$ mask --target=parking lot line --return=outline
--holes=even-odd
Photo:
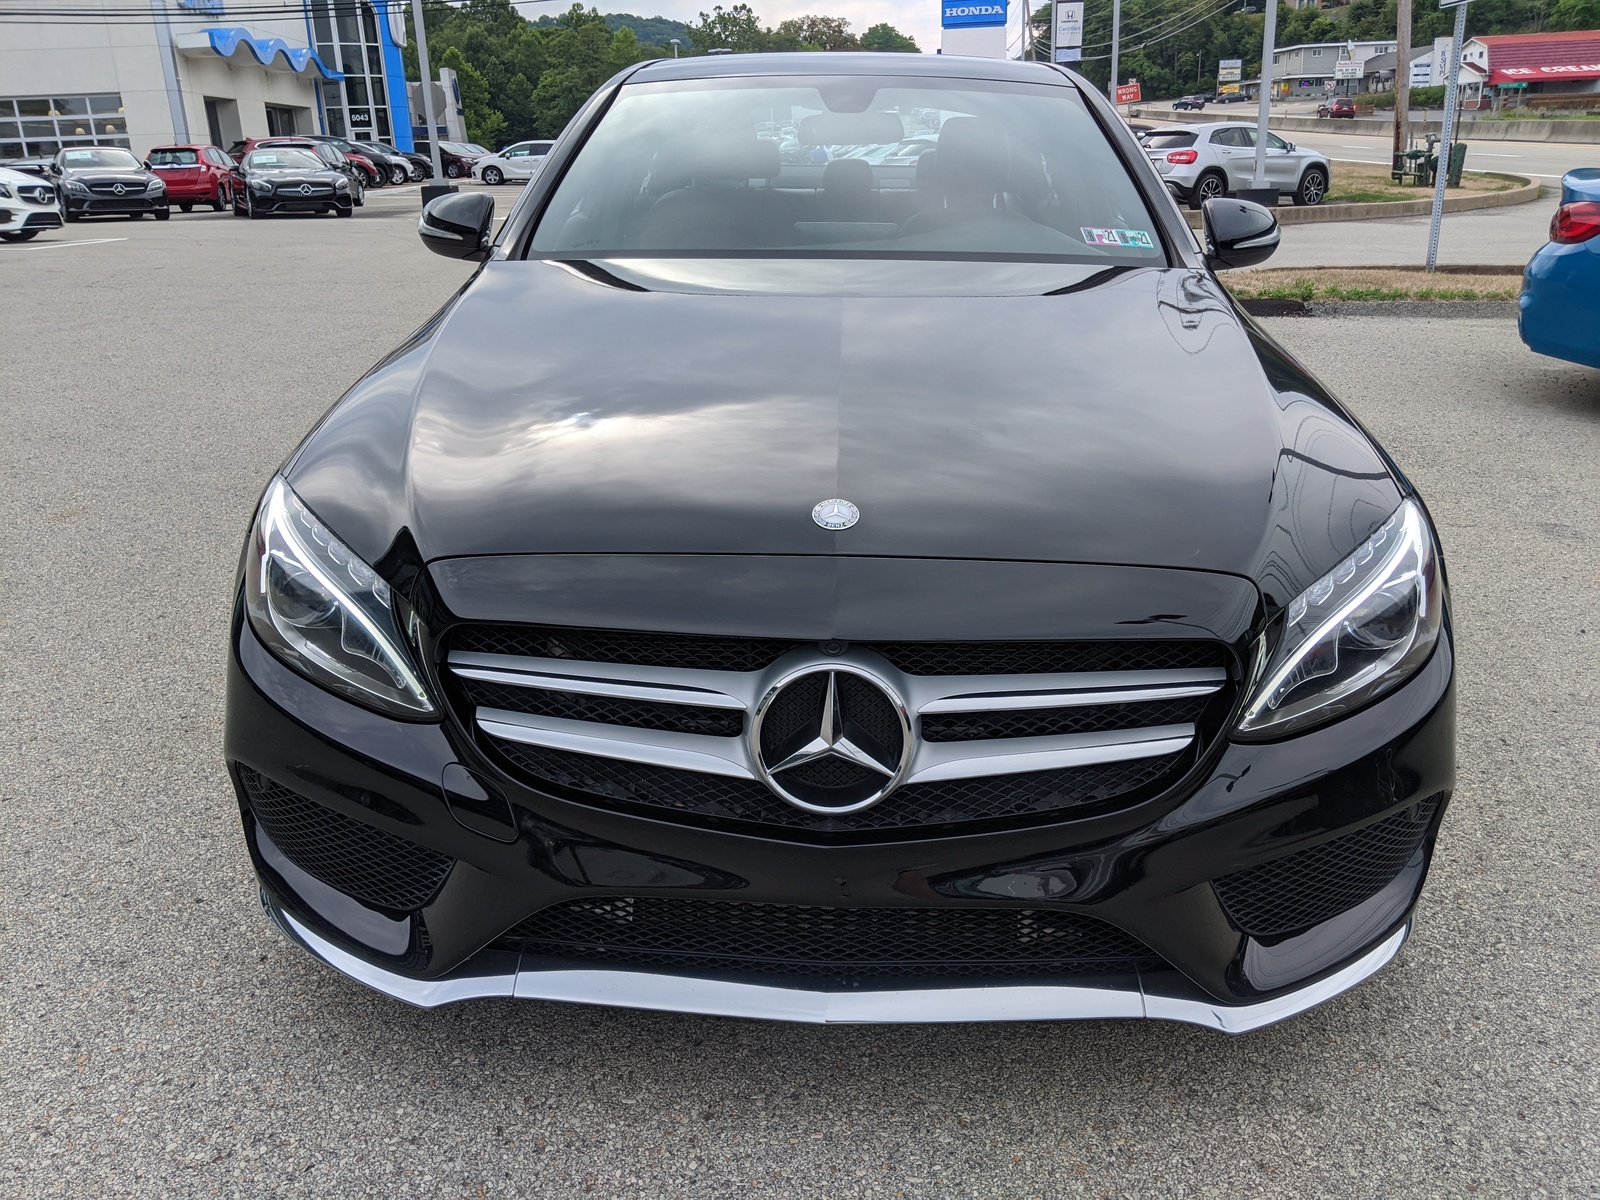
[[[74,246],[92,245],[128,241],[126,237],[91,239],[67,242],[44,243],[23,248],[31,250],[41,250]]]

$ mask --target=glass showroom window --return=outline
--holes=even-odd
[[[369,2],[353,4],[336,0],[308,0],[318,55],[326,66],[344,73],[345,83],[327,82],[322,87],[329,134],[337,137],[390,141],[392,132],[383,71],[382,50],[377,16]]]
[[[105,145],[130,148],[121,97],[118,93],[83,96],[0,98],[0,159],[52,155],[65,145]]]

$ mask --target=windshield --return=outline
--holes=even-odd
[[[323,163],[312,154],[306,151],[288,148],[269,150],[256,150],[247,156],[245,165],[249,168],[259,170],[275,170],[290,169],[303,171],[324,169]]]
[[[198,152],[192,149],[173,148],[175,149],[156,149],[151,151],[149,160],[153,166],[188,166],[197,165],[199,161]]]
[[[1074,88],[966,80],[836,77],[813,79],[731,79],[627,85],[585,144],[556,190],[533,235],[532,253],[596,257],[660,254],[721,255],[763,252],[808,256],[965,258],[1113,263],[1165,263],[1155,224],[1132,180]]]
[[[104,168],[123,170],[140,170],[143,164],[128,151],[112,148],[87,148],[69,149],[61,152],[60,164],[63,169]]]

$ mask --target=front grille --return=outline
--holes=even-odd
[[[447,694],[488,755],[531,785],[579,802],[633,806],[689,823],[723,823],[835,834],[1034,820],[1044,814],[1145,801],[1178,780],[1222,727],[1234,700],[1226,646],[1205,641],[1099,642],[828,643],[627,631],[471,624],[447,635]],[[903,763],[903,781],[879,802],[854,813],[809,813],[800,804],[842,809],[874,797]],[[759,739],[744,738],[757,711],[762,714]],[[833,713],[832,734],[819,733],[823,712]],[[907,748],[902,720],[917,734]]]
[[[453,863],[449,857],[331,810],[273,781],[241,763],[236,769],[254,820],[290,862],[330,886],[373,907],[393,911],[417,911],[436,895]]]
[[[743,715],[737,711],[684,705],[673,705],[575,693],[507,686],[481,680],[465,679],[459,683],[465,700],[477,706],[640,728],[728,737],[737,736],[744,730]]]
[[[274,194],[285,199],[302,199],[314,196],[327,196],[332,194],[334,189],[328,186],[316,185],[311,186],[309,191],[303,191],[301,183],[290,185],[280,185],[275,188]]]
[[[543,910],[516,926],[498,944],[528,954],[575,962],[681,970],[710,976],[780,977],[791,983],[805,979],[817,985],[849,986],[859,982],[980,980],[991,983],[1158,970],[1163,962],[1134,937],[1096,918],[1074,913],[1003,908],[852,908],[704,900],[624,897],[571,900]]]
[[[1422,844],[1444,798],[1435,795],[1381,821],[1319,845],[1215,880],[1214,886],[1222,906],[1236,928],[1257,938],[1279,938],[1302,932],[1367,900],[1397,877]]]
[[[485,739],[514,769],[573,799],[636,805],[662,815],[746,823],[772,828],[822,833],[875,832],[1005,820],[1078,809],[1104,802],[1135,803],[1158,792],[1175,770],[1193,760],[1190,754],[1093,765],[1079,768],[904,785],[873,807],[842,816],[813,814],[786,803],[760,782],[548,749],[500,739]]]
[[[114,196],[119,198],[141,196],[145,194],[145,186],[141,184],[122,184],[123,192],[119,194],[115,190],[118,185],[114,183],[96,183],[88,185],[90,191],[95,195]]]

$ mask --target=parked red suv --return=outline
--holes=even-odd
[[[1356,112],[1355,101],[1349,96],[1339,96],[1320,104],[1317,111],[1317,116],[1322,117],[1354,119]]]
[[[231,201],[231,184],[233,161],[220,147],[196,144],[158,147],[151,150],[147,158],[153,170],[166,186],[168,202],[187,214],[197,204],[208,204],[214,211],[221,212]]]

